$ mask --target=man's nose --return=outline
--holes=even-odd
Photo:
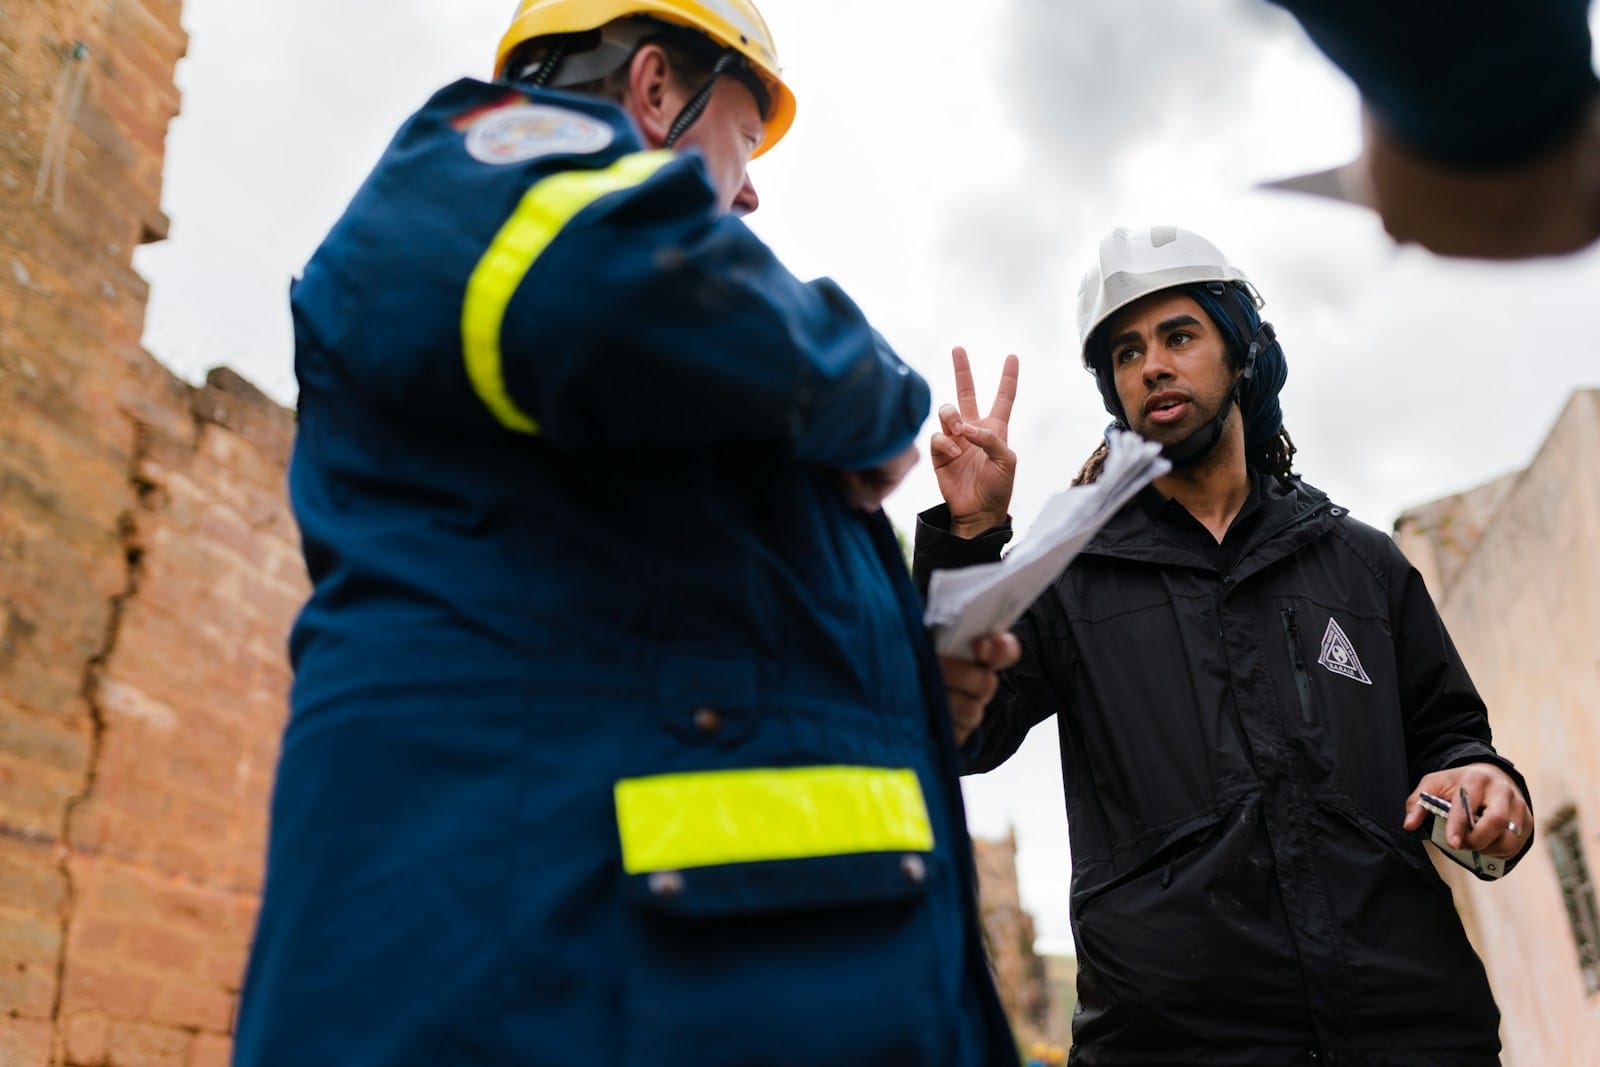
[[[1159,344],[1153,344],[1148,347],[1140,368],[1144,381],[1148,384],[1169,380],[1174,376],[1171,364],[1164,349]]]
[[[743,184],[735,198],[732,210],[735,215],[742,217],[752,214],[759,206],[759,197],[749,176],[746,174]]]

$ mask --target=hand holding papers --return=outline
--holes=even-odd
[[[1116,512],[1142,488],[1171,468],[1158,445],[1127,431],[1111,431],[1109,452],[1100,478],[1092,484],[1072,487],[1050,498],[1028,535],[999,562],[933,573],[924,620],[934,634],[937,651],[944,656],[970,658],[972,641],[988,634],[1007,631]]]

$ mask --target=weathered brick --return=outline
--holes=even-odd
[[[234,1012],[235,998],[233,993],[219,986],[196,981],[184,980],[165,984],[157,1000],[152,1018],[176,1026],[215,1032],[228,1032],[231,1028]]]
[[[66,963],[62,996],[63,1009],[69,1011],[101,1011],[114,1018],[133,1019],[148,1018],[155,1004],[158,988],[156,982],[147,974],[130,967],[118,966],[110,961],[91,964],[69,954]]]
[[[257,580],[244,586],[243,593],[244,600],[263,620],[292,620],[305,603],[306,594],[303,589],[265,580]]]
[[[98,914],[77,917],[73,923],[69,941],[70,952],[87,960],[112,961],[120,960],[129,954],[126,938],[127,929],[132,924],[120,917],[109,917]]]
[[[304,590],[309,589],[309,580],[303,555],[296,545],[282,542],[275,544],[270,544],[268,550],[268,575],[274,579]]]
[[[192,1050],[188,1067],[228,1067],[231,1061],[233,1041],[229,1038],[218,1034],[201,1033],[196,1036]]]
[[[29,842],[0,835],[0,908],[50,915],[58,914],[66,901],[64,882],[54,841]]]
[[[77,113],[77,130],[111,161],[124,166],[131,166],[135,160],[135,147],[129,143],[132,137],[148,136],[151,132],[148,123],[136,120],[127,122],[121,115],[113,118],[109,106],[125,107],[124,99],[117,93],[96,92]],[[132,114],[124,112],[131,119]]]
[[[156,750],[150,759],[155,763],[165,762],[161,755],[185,727],[191,709],[227,691],[232,687],[225,664],[220,664],[214,649],[194,642],[163,652],[163,642],[179,638],[183,629],[178,621],[158,612],[133,611],[127,617],[98,688],[109,731],[124,725],[134,741],[141,742],[148,738]],[[151,661],[150,655],[161,655],[161,660]]]
[[[201,514],[198,525],[198,534],[215,546],[224,547],[237,556],[247,571],[253,574],[261,569],[265,563],[263,539],[231,509],[221,506],[213,506]]]
[[[210,954],[200,972],[202,978],[218,988],[236,993],[242,986],[243,978],[248,959],[247,949],[243,946],[235,948],[216,948]]]
[[[90,734],[86,723],[66,724],[20,708],[0,699],[0,752],[24,762],[79,778],[86,772]]]
[[[258,483],[270,488],[275,477],[281,484],[281,472],[286,468],[293,439],[295,422],[293,413],[273,402],[254,385],[228,367],[216,367],[209,372],[204,390],[197,398],[196,413],[198,417],[225,427],[236,436],[247,441],[260,458],[251,470]]]
[[[86,1067],[103,1067],[109,1056],[110,1019],[101,1012],[79,1012],[71,1015],[65,1020],[64,1031],[67,1058],[69,1063]]]
[[[15,1015],[31,1018],[49,1018],[56,988],[56,964],[60,954],[61,934],[61,918],[57,916],[0,909],[0,1015]]]
[[[67,802],[81,790],[83,783],[81,776],[62,774],[0,753],[0,827],[26,837],[53,838],[62,828]]]
[[[129,151],[129,141],[147,150],[158,147],[165,134],[166,119],[136,101],[137,94],[118,90],[111,85],[108,90],[98,96],[96,102],[103,115],[100,120],[84,123],[86,133],[109,150],[119,147],[124,151]],[[108,136],[108,132],[121,139],[121,144],[113,146]]]
[[[107,1067],[187,1067],[194,1040],[193,1034],[177,1027],[143,1022],[126,1022],[113,1019],[109,1029]]]
[[[201,456],[192,469],[212,498],[225,507],[250,529],[251,552],[260,553],[289,548],[298,554],[297,532],[286,497],[281,468],[270,467],[272,482],[266,486],[260,485]]]
[[[151,869],[164,874],[209,884],[214,878],[220,862],[213,849],[196,846],[192,843],[164,838],[150,842],[149,863]]]
[[[124,932],[124,947],[130,955],[152,969],[188,975],[194,973],[204,957],[204,941],[191,932],[159,926],[145,921],[136,921],[128,924]]]
[[[182,719],[174,708],[142,691],[137,686],[112,675],[101,675],[96,686],[96,701],[103,714],[107,717],[109,728],[135,730],[141,733],[156,732],[164,735],[176,731]]]
[[[53,1032],[49,1022],[22,1018],[0,1016],[0,1063],[7,1067],[48,1067],[53,1045]]]

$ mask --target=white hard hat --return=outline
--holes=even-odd
[[[1097,259],[1084,276],[1079,289],[1077,318],[1081,358],[1089,368],[1088,342],[1097,328],[1119,310],[1151,293],[1183,285],[1208,282],[1240,283],[1258,307],[1262,304],[1243,271],[1231,265],[1215,245],[1191,231],[1169,226],[1160,226],[1139,230],[1116,228],[1100,243]]]

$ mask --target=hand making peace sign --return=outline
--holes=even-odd
[[[944,405],[938,410],[942,430],[931,435],[930,450],[940,491],[951,512],[951,532],[968,539],[1006,520],[1015,475],[1016,455],[1007,445],[1008,425],[1017,386],[1019,362],[1016,355],[1007,355],[990,413],[980,419],[971,369],[965,349],[957,346],[952,353],[959,406]]]

